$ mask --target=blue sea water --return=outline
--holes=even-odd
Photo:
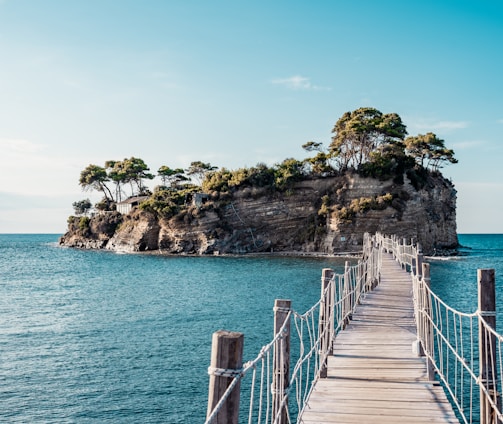
[[[496,294],[498,318],[497,327],[499,331],[503,333],[503,234],[462,234],[458,236],[461,247],[459,256],[448,258],[426,258],[431,266],[432,289],[448,304],[463,312],[475,312],[477,305],[477,269],[495,269],[496,279]]]
[[[343,267],[342,259],[276,257],[164,257],[153,255],[124,255],[98,251],[86,251],[62,248],[57,245],[58,235],[0,235],[0,422],[25,423],[199,423],[205,421],[208,381],[207,369],[209,365],[212,333],[220,328],[245,333],[245,360],[253,358],[272,337],[274,298],[291,298],[294,309],[303,312],[319,298],[322,267]]]
[[[206,412],[209,361],[212,333],[221,328],[245,333],[245,360],[251,359],[271,337],[274,298],[291,298],[294,309],[302,313],[318,300],[321,271],[326,266],[342,271],[344,259],[334,258],[250,257],[164,257],[153,255],[124,255],[98,251],[85,251],[61,248],[57,244],[58,235],[0,235],[0,422],[15,423],[203,423]],[[475,310],[477,290],[476,268],[496,268],[497,286],[503,300],[503,283],[497,277],[503,274],[503,235],[460,235],[466,255],[448,260],[431,259],[432,287],[449,303],[467,312]]]

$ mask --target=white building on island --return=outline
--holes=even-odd
[[[120,213],[124,215],[130,213],[133,208],[149,198],[149,196],[135,196],[127,199],[116,204],[116,210]]]

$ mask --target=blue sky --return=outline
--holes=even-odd
[[[64,233],[67,217],[73,213],[72,202],[89,197],[96,201],[100,196],[82,192],[78,184],[79,172],[91,163],[103,165],[106,160],[135,156],[144,159],[154,173],[161,165],[186,168],[195,159],[233,169],[262,162],[272,165],[288,157],[305,158],[301,145],[311,140],[329,145],[332,127],[344,112],[371,105],[384,113],[397,112],[411,135],[433,131],[455,150],[459,164],[444,168],[443,174],[452,179],[458,191],[458,232],[503,233],[503,50],[503,1],[429,1],[267,1],[55,0],[0,0],[0,232],[35,232]]]

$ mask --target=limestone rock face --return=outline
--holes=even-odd
[[[123,219],[122,215],[117,212],[109,212],[105,213],[101,213],[91,218],[85,217],[70,217],[68,220],[68,231],[60,238],[59,243],[64,246],[86,249],[102,249],[106,247],[110,238],[112,237]]]
[[[394,234],[409,241],[412,239],[420,243],[425,254],[432,254],[438,250],[453,249],[458,246],[458,241],[456,227],[456,191],[451,182],[441,177],[430,178],[426,186],[419,190],[415,189],[406,177],[403,185],[395,185],[385,182],[359,177],[355,175],[349,178],[345,190],[346,202],[363,197],[367,197],[377,193],[394,193],[392,204],[383,210],[370,210],[360,214],[353,220],[348,222],[339,219],[332,213],[328,219],[327,228],[327,234],[325,242],[327,250],[352,250],[352,246],[359,246],[362,242],[362,234],[366,232],[372,234],[377,231],[390,235]]]
[[[175,216],[168,219],[159,218],[150,213],[136,210],[124,216],[109,213],[106,218],[99,218],[104,231],[94,222],[98,217],[91,218],[88,231],[84,233],[73,223],[60,241],[62,245],[85,248],[95,248],[129,252],[152,251],[169,254],[242,254],[254,252],[279,252],[335,254],[359,251],[364,232],[394,234],[408,240],[413,239],[421,244],[426,254],[434,253],[436,249],[452,249],[458,246],[456,227],[456,192],[451,182],[440,176],[430,176],[422,188],[416,189],[405,176],[403,184],[360,177],[356,174],[347,174],[343,176],[306,180],[296,184],[286,192],[272,192],[265,189],[246,188],[218,200],[209,201],[201,207],[190,206]],[[376,199],[380,196],[387,201],[377,202],[378,206],[354,208],[354,204],[364,204],[365,199]],[[353,208],[350,216],[341,212],[344,208]]]
[[[127,216],[106,244],[106,249],[111,250],[125,252],[138,252],[149,251],[158,249],[158,242],[160,227],[159,223],[155,216],[151,213],[135,210]]]

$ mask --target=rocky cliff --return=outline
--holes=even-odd
[[[361,177],[354,173],[338,177],[311,179],[296,183],[288,191],[280,192],[248,187],[224,196],[214,195],[201,207],[190,205],[173,217],[163,218],[135,208],[128,216],[113,212],[100,213],[89,219],[70,217],[67,233],[60,239],[60,244],[73,247],[106,249],[125,252],[154,251],[169,254],[242,254],[256,252],[283,252],[335,254],[358,251],[364,233],[380,232],[418,241],[427,255],[439,250],[456,248],[458,244],[456,229],[456,192],[451,182],[439,175],[430,175],[420,188],[405,176],[402,184]]]

